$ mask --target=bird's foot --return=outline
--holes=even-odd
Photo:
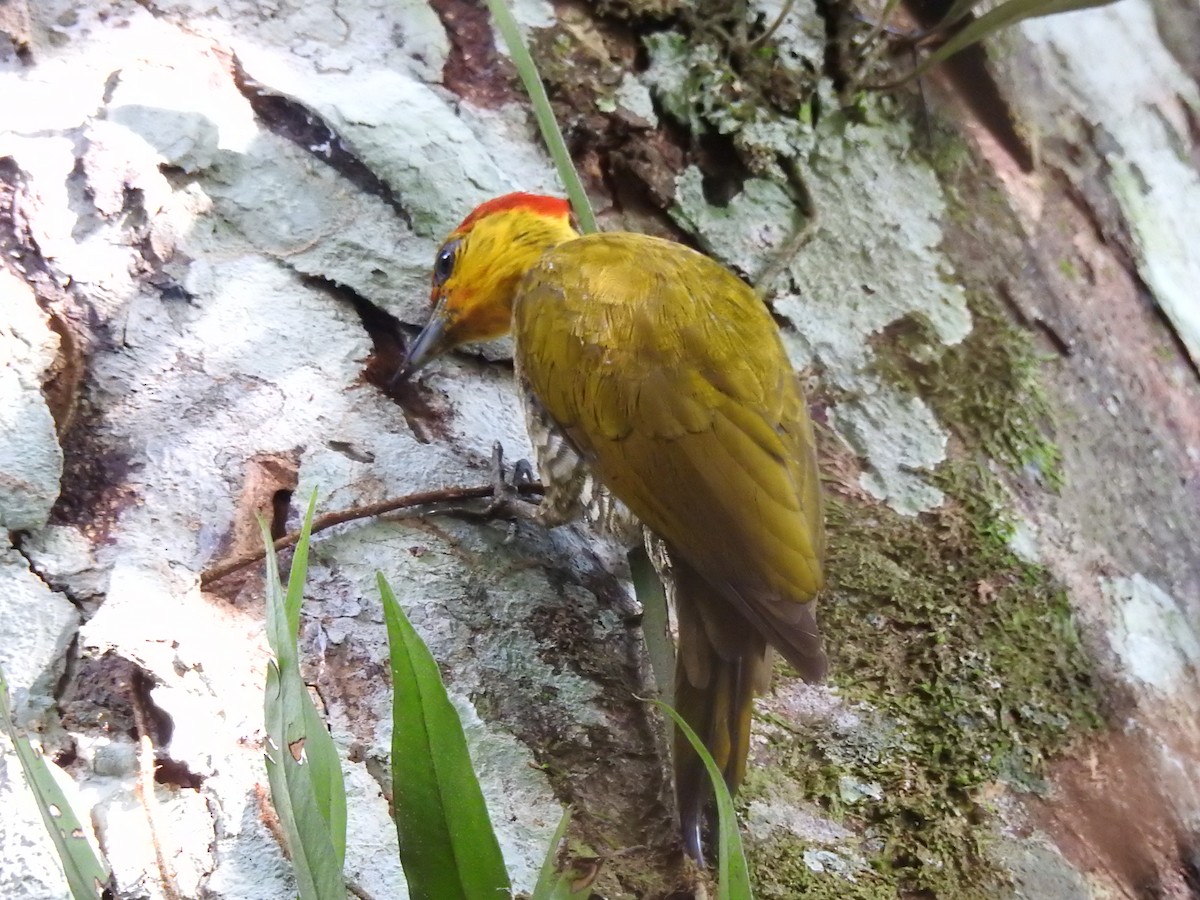
[[[501,518],[537,520],[539,505],[522,499],[520,491],[522,485],[535,483],[532,467],[528,461],[523,459],[513,465],[511,478],[506,477],[502,444],[498,441],[493,444],[491,464],[493,495],[485,510],[485,515],[490,518]]]

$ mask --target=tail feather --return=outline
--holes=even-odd
[[[671,558],[679,636],[675,681],[675,702],[677,710],[702,740],[723,775],[730,790],[735,792],[746,774],[754,696],[769,685],[772,658],[764,637],[738,615],[726,600],[677,555]],[[696,861],[703,862],[702,836],[706,810],[713,793],[705,767],[685,737],[677,731],[673,745],[677,801],[685,849]]]

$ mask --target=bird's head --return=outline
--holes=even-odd
[[[571,224],[569,202],[555,197],[515,192],[481,204],[450,234],[439,249],[433,264],[430,319],[411,346],[396,378],[407,377],[444,352],[465,343],[492,340],[510,332],[514,296],[520,280],[548,248],[579,236]]]

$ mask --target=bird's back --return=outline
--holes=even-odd
[[[523,278],[514,303],[513,329],[520,371],[538,400],[603,483],[770,641],[808,678],[820,677],[825,665],[810,601],[821,587],[824,535],[813,435],[804,399],[770,314],[754,292],[717,263],[681,245],[641,234],[592,234],[551,248]]]

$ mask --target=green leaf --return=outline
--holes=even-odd
[[[540,870],[538,879],[531,896],[531,900],[556,900],[556,890],[561,880],[557,868],[557,851],[566,834],[571,818],[571,812],[569,807],[565,809],[548,848],[547,853]]]
[[[311,776],[319,807],[329,829],[329,833],[337,856],[339,872],[344,864],[347,819],[345,787],[340,758],[328,727],[319,714],[306,687],[301,683],[304,701],[301,705],[306,737],[305,749],[311,769]],[[300,609],[303,601],[312,523],[315,512],[317,492],[313,489],[302,527],[301,537],[296,546],[289,578],[286,600],[288,625],[291,630],[291,639],[288,646],[295,650],[299,629]],[[298,659],[297,655],[295,673],[299,676]]]
[[[9,703],[7,680],[0,669],[0,721],[13,744],[27,783],[33,792],[47,830],[58,852],[73,900],[96,900],[103,895],[112,875],[94,851],[86,836],[79,819],[69,805],[66,797],[41,755],[17,728]]]
[[[642,628],[659,698],[670,704],[673,700],[675,660],[675,644],[670,632],[667,597],[662,583],[645,547],[640,545],[628,551],[627,556],[636,597],[643,610]]]
[[[732,798],[721,772],[699,738],[678,712],[668,704],[653,700],[672,720],[686,738],[704,763],[714,789],[718,818],[718,900],[752,900],[753,895],[749,879],[748,867],[739,831]]]
[[[933,28],[933,32],[941,31],[956,23],[970,13],[982,0],[956,0]]]
[[[572,162],[536,66],[524,42],[519,28],[504,0],[486,0],[488,8],[505,43],[530,98],[534,114],[543,138],[565,188],[582,231],[587,234],[597,231],[598,227],[586,192]]]
[[[393,807],[403,865],[412,900],[495,900],[512,896],[507,872],[470,759],[462,726],[443,684],[435,660],[407,618],[382,574],[377,576],[387,625],[394,696],[392,753]]]
[[[268,743],[266,764],[272,797],[288,846],[300,895],[303,900],[344,900],[346,895],[343,878],[346,832],[346,798],[338,751],[308,692],[300,672],[297,640],[316,491],[310,499],[300,539],[296,546],[286,595],[281,584],[269,529],[260,518],[260,523],[266,548],[266,621],[268,641],[275,656],[268,667],[264,706]]]
[[[1002,29],[1028,19],[1107,5],[1116,0],[1008,0],[968,24],[935,50],[907,76],[890,86],[902,84],[925,73],[931,68],[971,45],[988,37]],[[960,3],[955,5],[950,12],[961,18],[969,8],[963,10]],[[935,31],[949,24],[945,20],[935,27]]]
[[[557,867],[557,854],[558,848],[566,836],[571,817],[571,812],[569,806],[564,811],[550,844],[530,900],[580,900],[591,896],[591,879],[586,879],[578,890],[572,891],[572,885],[580,880],[580,874],[571,869],[560,873]]]

